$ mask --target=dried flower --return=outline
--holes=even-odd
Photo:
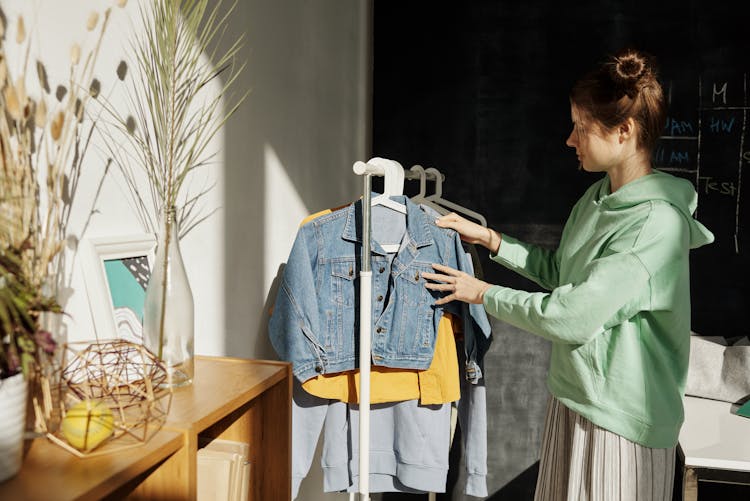
[[[79,63],[81,50],[79,45],[76,43],[74,43],[71,48],[70,54],[71,60],[72,65],[76,65]]]
[[[61,310],[56,300],[69,286],[63,253],[67,237],[67,228],[88,142],[94,125],[83,124],[84,112],[91,96],[85,86],[93,81],[93,71],[108,18],[106,13],[101,24],[97,16],[90,16],[90,21],[99,33],[94,49],[85,54],[86,65],[77,65],[81,57],[81,47],[71,48],[71,66],[68,80],[55,85],[57,99],[52,114],[48,109],[47,96],[52,88],[44,64],[36,59],[36,76],[30,69],[34,61],[23,17],[18,17],[15,38],[20,45],[22,64],[10,64],[6,58],[5,19],[0,17],[0,150],[0,273],[0,379],[15,374],[19,366],[25,371],[44,366],[44,352],[54,349],[49,333],[39,330],[40,315],[45,312]],[[41,96],[35,96],[37,79],[41,90]],[[20,68],[20,74],[14,74],[14,68]],[[35,78],[29,86],[26,78]]]
[[[19,77],[15,83],[15,90],[19,105],[21,108],[25,107],[28,99],[26,92],[26,86],[24,77]]]
[[[64,122],[65,117],[62,111],[58,112],[50,125],[50,132],[51,136],[54,141],[58,141],[61,135],[62,129]]]
[[[8,113],[13,120],[20,120],[21,116],[21,109],[15,89],[12,85],[8,85],[3,92],[4,96],[5,103],[5,107]]]
[[[87,22],[86,27],[88,31],[92,31],[96,26],[98,22],[99,14],[98,12],[94,11],[92,11],[89,15]]]
[[[17,24],[16,42],[21,45],[25,41],[26,37],[26,33],[24,20],[22,16],[19,17]]]
[[[42,88],[46,93],[50,93],[50,89],[48,77],[46,69],[44,65],[41,61],[37,60],[37,65],[36,63],[38,78],[39,78],[39,82]]]
[[[35,112],[35,119],[34,119],[36,126],[40,128],[44,128],[47,122],[47,110],[46,101],[42,97],[37,104]]]
[[[117,6],[121,8],[123,8],[126,6],[127,2],[127,0],[118,0],[117,2]]]

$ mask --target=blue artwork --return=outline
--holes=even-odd
[[[143,341],[143,312],[145,300],[145,291],[150,275],[149,265],[147,256],[141,256],[130,258],[104,260],[104,266],[113,306],[116,330],[119,338],[139,343]]]

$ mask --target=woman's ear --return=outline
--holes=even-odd
[[[624,142],[635,136],[635,131],[636,125],[634,119],[630,117],[623,121],[618,128],[619,138],[620,143]]]

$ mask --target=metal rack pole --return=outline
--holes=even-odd
[[[362,205],[362,260],[360,270],[360,329],[359,340],[360,344],[359,357],[360,383],[359,406],[359,488],[360,498],[365,501],[369,501],[369,459],[370,441],[370,377],[372,309],[371,297],[372,293],[371,250],[370,244],[371,236],[371,175],[377,175],[384,176],[384,168],[361,162],[356,162],[353,167],[354,173],[364,176],[364,183]]]

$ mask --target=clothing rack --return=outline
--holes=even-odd
[[[360,274],[360,327],[359,340],[360,344],[359,355],[360,386],[359,401],[359,492],[361,500],[369,501],[370,401],[370,375],[372,312],[371,229],[372,185],[372,176],[384,176],[384,193],[380,197],[387,199],[390,195],[403,194],[403,179],[420,180],[420,194],[424,197],[426,180],[435,181],[439,203],[445,203],[440,197],[445,176],[434,168],[425,169],[417,164],[406,172],[398,162],[375,157],[366,162],[358,161],[353,164],[353,173],[363,176],[362,223],[362,252]],[[452,208],[473,216],[477,214],[456,204],[452,204]],[[437,495],[432,491],[428,496],[428,501],[434,501]],[[354,501],[356,493],[350,493],[350,501]]]

